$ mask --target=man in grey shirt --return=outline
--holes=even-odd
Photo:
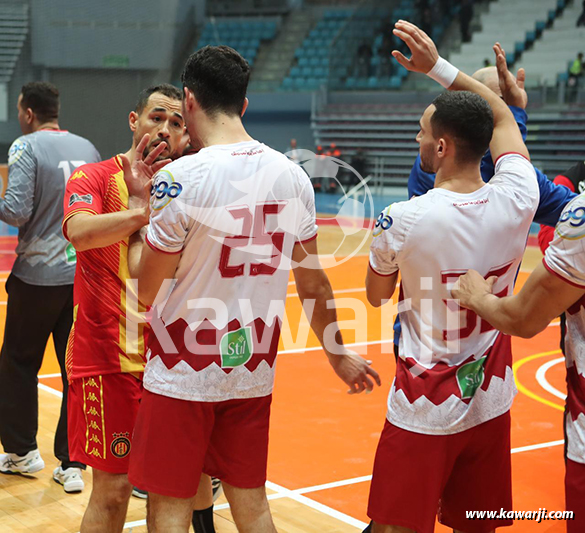
[[[45,466],[37,447],[38,411],[37,377],[49,337],[52,333],[63,382],[63,397],[60,416],[55,437],[54,452],[61,464],[53,473],[54,480],[63,485],[66,492],[77,492],[84,488],[81,472],[86,466],[70,461],[67,437],[67,403],[66,348],[73,317],[73,285],[76,262],[75,250],[62,235],[63,201],[66,182],[79,165],[100,161],[100,156],[93,144],[81,137],[60,129],[58,124],[59,94],[55,86],[43,82],[30,82],[23,87],[17,103],[19,121],[23,135],[11,145],[8,162],[8,185],[4,199],[0,199],[0,220],[19,228],[17,258],[6,284],[8,298],[4,340],[0,354],[0,438],[5,454],[0,455],[0,473],[32,474]]]

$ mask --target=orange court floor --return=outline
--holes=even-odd
[[[340,320],[364,322],[367,327],[359,334],[345,333],[345,342],[371,360],[382,378],[383,385],[370,394],[348,395],[346,386],[336,377],[312,332],[308,335],[307,350],[294,343],[299,329],[301,342],[307,323],[301,318],[301,307],[294,285],[290,282],[286,310],[292,336],[281,341],[272,409],[267,491],[278,532],[287,533],[360,532],[367,523],[366,508],[374,455],[385,417],[387,395],[395,370],[391,339],[391,321],[366,303],[364,281],[368,257],[362,253],[328,272],[338,302]],[[536,511],[543,507],[550,511],[564,510],[563,415],[565,376],[563,360],[559,348],[559,327],[557,321],[532,340],[513,339],[513,347],[518,393],[512,409],[512,451],[514,511]],[[52,441],[59,409],[61,385],[54,350],[50,344],[40,373],[39,386],[40,415],[38,441],[47,468],[32,477],[0,476],[0,532],[39,532],[48,533],[77,532],[91,489],[91,473],[85,473],[86,487],[81,494],[67,495],[50,477],[57,463],[52,452]],[[565,531],[566,525],[561,521],[516,521],[512,527],[502,531],[554,533]],[[144,501],[132,498],[125,531],[146,532]],[[224,497],[216,502],[215,520],[218,533],[236,531]],[[540,251],[528,248],[517,285],[519,289],[539,259]],[[4,326],[6,294],[3,287],[7,273],[3,273],[0,291],[0,325]],[[349,308],[349,297],[357,302],[358,315]],[[437,524],[436,532],[444,532],[448,529]]]

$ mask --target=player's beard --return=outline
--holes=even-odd
[[[434,157],[434,150],[432,145],[420,146],[421,169],[425,172],[431,174],[436,173]]]

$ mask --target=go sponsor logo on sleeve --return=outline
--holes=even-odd
[[[560,218],[556,228],[556,232],[561,238],[569,240],[577,240],[585,237],[585,195],[581,195],[567,205]]]
[[[169,203],[180,195],[183,189],[182,185],[174,179],[173,175],[167,170],[160,170],[154,181],[151,191],[151,209],[155,211],[161,210],[169,204]]]
[[[376,237],[380,235],[384,231],[390,229],[393,223],[393,219],[389,216],[390,209],[389,205],[378,217],[374,229],[373,236]]]
[[[19,160],[23,154],[27,146],[27,142],[18,138],[16,141],[14,141],[9,150],[8,157],[8,166],[11,166]]]

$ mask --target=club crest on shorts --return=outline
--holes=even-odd
[[[131,443],[129,438],[130,434],[127,432],[123,433],[113,433],[113,440],[111,444],[111,453],[117,458],[122,458],[126,457],[129,453],[131,448]]]
[[[244,365],[251,359],[253,351],[253,346],[251,332],[251,327],[245,327],[227,333],[222,337],[220,345],[221,357],[221,364],[222,368],[233,368]]]

